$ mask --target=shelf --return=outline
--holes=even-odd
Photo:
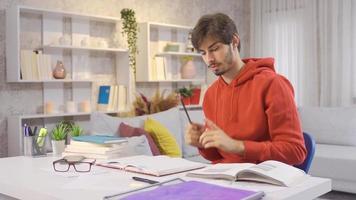
[[[20,80],[16,82],[23,83],[90,83],[95,81],[93,80],[79,80],[63,79],[55,79],[51,80]]]
[[[90,47],[81,47],[66,45],[45,45],[47,46],[43,46],[41,49],[47,50],[56,49],[62,49],[79,50],[97,51],[112,52],[128,52],[128,50],[127,49],[113,48],[108,48]]]
[[[19,6],[18,8],[22,11],[20,12],[25,12],[39,14],[49,14],[53,15],[54,14],[66,17],[77,18],[82,18],[89,19],[97,21],[110,22],[114,23],[118,21],[121,21],[121,19],[119,18],[104,16],[95,15],[91,15],[80,13],[63,11],[46,9],[40,8],[36,8],[24,6]]]
[[[162,23],[152,22],[147,23],[152,27],[156,27],[159,28],[164,27],[168,28],[175,29],[190,30],[194,28],[193,27],[187,26],[178,25],[168,24]]]
[[[202,109],[202,105],[198,104],[196,105],[186,105],[184,106],[188,109]],[[183,106],[180,105],[179,108],[181,111],[183,108]]]
[[[205,81],[205,79],[178,79],[174,80],[158,80],[142,81],[137,81],[135,82],[142,83],[150,83],[165,82],[169,83],[178,82],[176,83],[181,82],[199,82],[204,83]]]
[[[202,56],[198,53],[184,52],[161,52],[156,54],[157,57],[170,56],[189,56],[200,57]]]
[[[139,23],[140,32],[138,34],[138,48],[141,52],[137,55],[136,82],[141,83],[174,83],[170,85],[166,84],[158,87],[165,89],[173,88],[180,84],[173,84],[175,83],[190,83],[194,82],[203,84],[206,83],[207,73],[207,68],[201,56],[198,52],[186,52],[186,48],[189,43],[189,33],[192,29],[192,27],[179,25],[150,22],[143,23]],[[193,62],[197,76],[192,79],[179,79],[187,76],[182,76],[181,68],[184,60],[184,56],[188,56],[193,57]],[[172,43],[178,46],[177,51],[164,51],[168,43]]]
[[[43,114],[25,115],[21,116],[22,119],[28,119],[45,118],[51,118],[60,117],[77,116],[89,115],[94,112],[79,112],[75,113],[61,113],[47,114]],[[103,113],[110,114],[114,114],[120,112],[125,112],[123,111],[109,111],[105,112],[100,112]]]

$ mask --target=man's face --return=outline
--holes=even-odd
[[[208,38],[204,39],[199,49],[200,54],[202,55],[203,59],[208,66],[216,76],[222,75],[229,71],[232,68],[233,64],[234,56],[233,58],[232,46],[230,45],[225,44],[216,39],[211,37],[206,37]]]

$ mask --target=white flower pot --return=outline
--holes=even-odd
[[[65,146],[65,140],[62,140],[58,141],[52,140],[52,146],[53,154],[56,155],[60,155],[64,152]]]

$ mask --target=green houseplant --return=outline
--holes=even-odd
[[[134,10],[127,8],[125,8],[121,10],[121,19],[124,21],[122,22],[123,28],[123,34],[126,34],[129,52],[129,64],[133,71],[134,77],[136,77],[136,54],[138,53],[137,48],[137,40],[138,26],[136,21],[135,14]]]
[[[65,140],[67,135],[69,131],[69,126],[67,122],[62,121],[54,127],[51,134],[52,142],[52,146],[53,154],[55,155],[59,155],[64,151],[65,145]]]
[[[71,137],[76,137],[82,135],[83,131],[83,127],[82,129],[79,125],[72,125],[70,135],[71,133]]]
[[[58,141],[63,140],[65,140],[69,130],[68,125],[64,122],[60,122],[60,123],[56,125],[54,129],[52,131],[52,140]]]
[[[185,105],[189,105],[190,103],[190,99],[193,94],[193,88],[190,88],[185,87],[177,89],[177,93],[179,93]]]

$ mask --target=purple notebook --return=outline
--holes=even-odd
[[[178,184],[162,186],[158,188],[148,191],[138,193],[122,198],[124,200],[146,200],[150,199],[159,200],[202,200],[200,199],[209,200],[250,200],[261,199],[264,195],[263,191],[258,192],[247,190],[238,189],[225,187],[196,181],[186,181],[188,182],[178,183]]]

